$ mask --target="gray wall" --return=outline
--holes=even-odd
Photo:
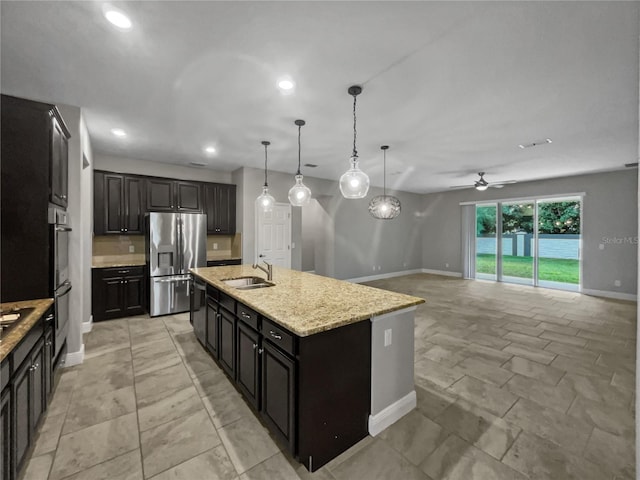
[[[460,202],[539,196],[585,192],[582,223],[583,229],[583,289],[637,294],[637,245],[633,243],[606,243],[605,239],[620,238],[637,238],[638,232],[637,200],[638,182],[636,170],[628,170],[577,176],[508,185],[501,189],[489,189],[483,193],[470,189],[424,195],[423,206],[425,223],[422,240],[422,267],[428,269],[462,272],[461,255],[461,211]],[[616,279],[622,281],[619,288],[613,284]],[[599,249],[599,244],[604,244],[604,250]]]

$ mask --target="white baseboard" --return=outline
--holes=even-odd
[[[76,365],[82,364],[84,357],[84,345],[83,343],[79,351],[75,352],[68,353],[66,354],[64,366],[69,367]]]
[[[376,436],[415,408],[417,404],[417,398],[415,389],[408,394],[387,407],[377,414],[369,416],[368,429],[371,436]]]
[[[438,275],[449,276],[453,277],[462,278],[462,273],[458,272],[449,271],[445,271],[430,269],[426,269],[424,268],[420,270],[423,273],[433,274]]]
[[[625,293],[609,291],[598,290],[590,289],[585,289],[583,288],[581,293],[586,295],[602,297],[616,299],[633,301],[637,301],[637,295]]]
[[[88,333],[92,331],[93,320],[93,316],[91,314],[90,317],[88,321],[82,323],[82,333]]]
[[[386,273],[369,276],[360,277],[343,280],[352,283],[359,283],[377,280],[407,275],[418,273],[422,273],[422,269],[413,269],[415,270],[410,270]]]

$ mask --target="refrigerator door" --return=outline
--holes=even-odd
[[[177,275],[175,276],[155,277],[150,279],[150,305],[149,314],[151,317],[189,311],[190,305],[189,287],[191,279],[190,275]]]
[[[179,243],[181,247],[181,269],[180,273],[185,274],[189,273],[189,268],[202,267],[206,267],[206,239],[207,232],[206,215],[202,214],[188,214],[184,213],[179,215],[181,216],[179,231]]]
[[[179,244],[179,239],[176,233],[178,229],[179,214],[151,212],[149,213],[148,228],[146,233],[148,237],[149,273],[150,277],[180,274],[181,257],[181,252]]]

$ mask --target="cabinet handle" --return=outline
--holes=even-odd
[[[34,371],[38,369],[39,368],[39,364],[37,363],[35,364],[30,367],[30,371]]]
[[[66,200],[67,199],[67,195],[63,195],[65,194],[61,195],[61,198]]]
[[[119,270],[118,273],[121,274],[127,274],[131,271],[127,270]]]
[[[253,344],[253,348],[254,350],[259,346],[257,344]]]
[[[264,348],[260,348],[259,350],[258,348],[258,354],[262,354],[264,350],[262,349]]]
[[[55,315],[51,314],[49,315],[45,318],[45,322],[46,320],[47,322],[53,320],[54,316]]]
[[[51,341],[47,341],[46,343],[45,341],[45,346],[51,346],[52,344],[52,342]]]
[[[281,340],[282,338],[282,336],[281,335],[277,333],[272,330],[269,331],[269,332],[272,338],[276,339],[277,340]]]
[[[124,232],[127,232],[129,230],[126,228],[125,227]]]
[[[222,316],[219,312],[218,314],[217,312],[216,317],[218,320],[221,319],[221,315]]]
[[[246,319],[251,319],[251,317],[248,313],[247,315],[243,310],[241,313],[241,316]]]

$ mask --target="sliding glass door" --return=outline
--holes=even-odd
[[[581,257],[581,197],[567,197],[520,201],[508,201],[475,205],[475,266],[473,278],[572,290],[580,290]]]

